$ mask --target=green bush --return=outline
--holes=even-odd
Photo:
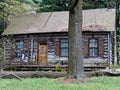
[[[55,70],[60,72],[64,72],[65,71],[64,68],[63,69],[60,65],[56,64],[56,66]]]

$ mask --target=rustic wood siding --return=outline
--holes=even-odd
[[[97,38],[98,40],[98,57],[102,58],[106,58],[108,57],[106,54],[108,54],[108,40],[107,35],[109,34],[100,34],[96,33],[94,34],[84,33],[83,36],[83,40],[84,52],[85,58],[90,58],[89,55],[89,45],[88,40],[91,38]],[[105,57],[105,56],[105,55],[107,56]]]
[[[9,43],[5,38],[4,43],[4,60],[8,60],[6,61],[10,60],[11,56],[11,48]]]
[[[98,39],[99,43],[98,42],[99,52],[99,56],[102,57],[103,57],[104,51],[104,38],[103,37],[99,37]]]
[[[54,41],[50,41],[49,39],[48,44],[48,61],[54,60],[55,58],[55,45]]]
[[[88,57],[89,54],[88,51],[89,53],[88,49],[89,51],[88,46],[88,37],[87,36],[83,36],[83,51],[85,59],[87,57]]]
[[[60,52],[59,54],[60,50],[60,48],[59,50],[60,46],[59,39],[55,40],[55,50],[56,56],[59,56]]]
[[[17,40],[23,40],[24,44],[24,48],[23,49],[25,53],[25,55],[28,59],[27,63],[28,62],[31,62],[35,64],[37,64],[38,48],[38,44],[41,42],[47,42],[48,48],[47,56],[48,60],[48,62],[55,61],[59,61],[59,60],[61,61],[68,60],[68,57],[61,57],[60,54],[60,39],[68,38],[68,34],[66,33],[53,33],[49,34],[39,34],[23,35],[14,35],[14,39]],[[100,61],[102,62],[106,60],[108,60],[109,54],[107,53],[110,53],[108,47],[112,47],[108,45],[108,33],[83,33],[83,47],[84,55],[85,63],[86,61],[90,63],[91,62],[100,62]],[[99,45],[98,52],[99,50],[98,55],[99,53],[98,57],[92,58],[94,57],[89,57],[89,43],[88,45],[89,38],[98,38],[98,47]],[[4,42],[4,55],[5,55],[4,59],[6,60],[10,60],[10,55],[11,51],[10,46],[6,40]],[[16,57],[15,56],[14,61],[19,59],[20,60],[21,58]]]
[[[104,59],[108,59],[109,56],[108,55],[109,48],[108,47],[108,37],[106,35],[104,38],[104,57],[103,55]]]

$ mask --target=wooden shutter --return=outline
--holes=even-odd
[[[59,51],[60,47],[59,48],[60,44],[59,46],[59,40],[58,40],[56,41],[55,42],[55,52],[56,56],[59,56],[59,53],[60,49]]]
[[[88,43],[88,39],[86,38],[84,38],[83,43],[83,51],[84,57],[88,57],[88,46],[89,48]]]
[[[98,54],[99,52],[99,57],[103,57],[104,51],[104,39],[101,37],[99,37],[98,42],[98,52],[99,50]]]

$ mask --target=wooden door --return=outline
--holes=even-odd
[[[47,61],[47,43],[39,43],[38,50],[39,48],[38,53],[38,64],[45,63],[46,65]]]

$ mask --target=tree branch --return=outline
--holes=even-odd
[[[71,6],[70,4],[70,13],[74,13],[74,9],[77,5],[79,1],[80,0],[74,0],[74,2],[72,2]]]

